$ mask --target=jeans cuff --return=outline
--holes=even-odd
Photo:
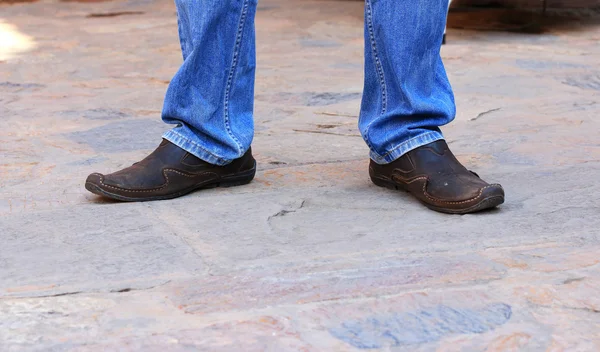
[[[378,154],[373,151],[370,152],[370,156],[372,160],[378,164],[387,164],[392,162],[396,160],[408,152],[417,148],[436,141],[444,139],[443,135],[439,132],[435,131],[431,131],[426,133],[410,139],[396,146],[390,151],[383,156]]]
[[[223,166],[228,164],[232,162],[232,160],[228,160],[214,154],[209,151],[204,147],[196,142],[189,139],[183,136],[174,130],[171,130],[164,133],[162,137],[167,140],[204,161],[214,165]]]

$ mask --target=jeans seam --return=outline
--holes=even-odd
[[[231,129],[229,119],[229,102],[231,90],[237,66],[239,53],[243,36],[243,30],[245,26],[249,4],[249,0],[245,0],[243,4],[242,11],[239,22],[236,37],[236,41],[234,47],[234,51],[226,88],[224,99],[224,112],[225,126],[228,133],[237,145],[238,153],[242,154],[242,147],[240,142],[234,135]]]
[[[185,49],[183,36],[182,29],[181,21],[178,15],[178,32],[180,39],[180,46],[183,58],[185,61]]]
[[[211,152],[204,147],[193,140],[190,139],[186,137],[173,129],[169,131],[166,133],[172,133],[176,135],[183,140],[193,145],[207,154],[210,155],[215,158],[219,161],[223,162],[228,160]]]
[[[179,13],[180,9],[177,9],[178,13],[177,17],[178,21],[177,20],[178,28],[178,32],[180,40],[180,45],[182,53],[183,58],[185,61],[187,49],[187,42],[188,38],[184,36],[182,22],[183,18],[183,14]],[[185,15],[187,18],[187,13]]]
[[[382,106],[380,115],[386,114],[387,108],[387,87],[384,74],[383,67],[381,61],[379,57],[377,46],[374,33],[372,15],[372,5],[371,0],[366,0],[367,12],[367,24],[369,35],[371,47],[372,54],[374,58],[375,69],[379,77],[379,81],[381,90],[382,100]]]
[[[364,139],[368,147],[372,150],[374,150],[374,148],[372,144],[369,139],[369,132],[371,124],[370,124],[366,127],[364,135]]]

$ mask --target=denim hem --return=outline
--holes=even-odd
[[[370,155],[371,159],[378,164],[387,164],[392,162],[396,160],[408,152],[417,148],[436,141],[444,139],[443,135],[439,132],[435,131],[431,131],[408,140],[400,144],[384,155],[382,156],[378,154],[371,150]]]
[[[170,130],[163,134],[163,138],[167,140],[204,161],[214,165],[223,166],[229,164],[234,160],[225,159],[210,152],[202,146],[196,142],[189,139],[183,136],[174,130]]]

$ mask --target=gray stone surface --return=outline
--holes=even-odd
[[[244,187],[203,191],[176,200],[139,204],[111,203],[86,192],[82,182],[90,172],[117,170],[143,157],[158,144],[161,132],[169,128],[159,121],[162,99],[169,80],[181,62],[173,4],[156,0],[81,3],[48,1],[0,6],[0,38],[7,38],[0,52],[0,351],[355,351],[361,349],[397,351],[600,351],[600,199],[599,84],[600,30],[594,18],[554,27],[539,35],[449,30],[449,44],[441,50],[456,93],[459,115],[444,131],[457,157],[488,180],[504,184],[508,202],[498,210],[476,215],[450,216],[430,212],[407,195],[377,188],[367,180],[368,152],[355,127],[362,85],[362,5],[360,1],[262,0],[257,20],[258,60],[255,152],[261,168],[254,183]]]

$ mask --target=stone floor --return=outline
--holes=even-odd
[[[457,98],[459,114],[455,122],[443,130],[460,160],[489,180],[504,184],[508,202],[498,210],[476,215],[450,216],[431,212],[406,195],[377,188],[367,178],[368,151],[355,127],[362,86],[362,5],[361,1],[261,0],[257,21],[259,66],[257,79],[255,152],[261,168],[254,183],[244,187],[202,191],[177,200],[137,204],[111,203],[86,192],[82,182],[90,172],[117,170],[143,157],[156,146],[167,127],[159,119],[163,93],[181,61],[174,8],[170,1],[60,2],[53,0],[0,6],[0,221],[0,351],[354,351],[362,349],[389,351],[600,351],[600,28],[592,21],[549,28],[543,35],[449,30],[449,43],[442,51]]]

